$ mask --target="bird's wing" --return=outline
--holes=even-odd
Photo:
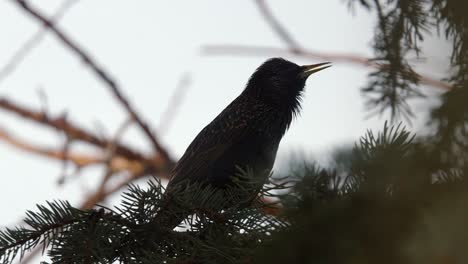
[[[209,124],[199,133],[189,146],[184,154],[178,162],[173,171],[171,180],[168,186],[168,188],[185,179],[196,179],[205,175],[212,165],[214,160],[216,160],[220,157],[235,144],[251,131],[252,126],[251,121],[255,119],[262,111],[262,107],[247,107],[234,101]],[[250,109],[249,113],[244,109]]]

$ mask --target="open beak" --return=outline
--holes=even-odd
[[[323,62],[325,63],[320,63],[316,64],[308,65],[301,66],[303,70],[302,69],[301,75],[305,78],[309,77],[312,74],[327,68],[331,67],[331,63],[329,62]]]

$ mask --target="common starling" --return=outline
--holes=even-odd
[[[242,93],[233,101],[210,123],[196,136],[174,168],[165,193],[166,201],[173,193],[177,186],[183,183],[205,183],[216,188],[223,188],[229,185],[240,168],[245,170],[250,169],[253,175],[268,175],[272,168],[280,141],[290,125],[293,119],[299,112],[302,93],[307,79],[311,74],[330,67],[329,63],[323,63],[301,66],[281,58],[272,58],[263,63],[252,75]],[[172,210],[176,207],[169,202],[167,208],[162,208],[155,222],[168,228],[175,228],[189,213],[163,212]]]

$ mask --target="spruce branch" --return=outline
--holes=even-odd
[[[232,262],[240,255],[247,256],[252,253],[254,246],[268,241],[271,235],[279,230],[288,226],[285,221],[265,214],[262,208],[262,203],[256,202],[251,206],[246,205],[231,206],[239,201],[239,196],[233,191],[224,191],[208,186],[195,184],[184,190],[185,197],[179,198],[177,202],[184,203],[185,208],[195,213],[185,231],[178,232],[155,226],[152,222],[157,214],[164,210],[163,197],[164,189],[156,177],[145,189],[132,184],[122,196],[122,204],[112,209],[103,207],[98,210],[82,210],[74,208],[67,202],[49,202],[46,206],[38,205],[38,212],[28,211],[25,223],[30,227],[26,228],[8,229],[0,233],[1,259],[5,263],[10,263],[18,253],[23,253],[41,244],[44,249],[50,246],[48,253],[54,263],[111,263],[115,261],[122,263],[150,263],[155,260],[162,261],[190,259],[194,255],[198,261],[206,259],[206,263]],[[186,197],[200,200],[206,205],[201,208],[194,208],[187,202]],[[246,192],[253,192],[251,188],[258,188],[258,185],[242,184]]]
[[[41,243],[45,249],[60,233],[67,229],[67,226],[83,220],[84,212],[72,207],[67,201],[56,201],[52,202],[47,202],[47,206],[39,205],[37,206],[38,210],[37,212],[31,211],[27,211],[24,223],[28,225],[28,227],[18,227],[14,229],[7,229],[3,231],[0,231],[0,260],[3,263],[10,263],[19,252],[22,257],[25,252],[30,250]]]

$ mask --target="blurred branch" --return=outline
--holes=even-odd
[[[54,118],[50,117],[44,112],[32,110],[8,99],[0,97],[0,109],[19,115],[21,117],[63,132],[72,139],[83,141],[101,148],[106,148],[110,143],[108,140],[102,139],[97,136],[93,133],[77,126],[66,119],[62,117]],[[150,162],[145,156],[119,143],[116,147],[116,152],[121,155],[129,159],[136,160],[145,160]]]
[[[296,50],[265,46],[221,44],[219,45],[206,45],[202,47],[202,54],[210,56],[219,56],[221,55],[232,56],[295,56],[301,58],[326,61],[347,63],[376,68],[382,68],[386,66],[385,64],[377,63],[363,56],[347,53],[332,53],[313,51],[304,49]],[[426,85],[445,90],[451,90],[452,86],[449,84],[427,76],[418,74],[420,83]]]
[[[286,29],[276,18],[273,14],[269,7],[264,0],[254,0],[260,12],[265,20],[280,38],[282,40],[285,42],[293,53],[298,52],[302,49],[299,44]]]
[[[40,22],[52,32],[53,32],[58,39],[87,65],[96,75],[96,76],[108,86],[115,97],[140,127],[152,144],[156,152],[160,153],[165,165],[172,167],[174,160],[169,155],[167,151],[160,143],[149,127],[137,113],[122,93],[117,83],[104,68],[98,66],[95,60],[67,35],[62,31],[58,29],[52,21],[36,9],[32,8],[26,0],[11,0],[14,2],[23,10],[28,14]]]
[[[116,150],[115,146],[117,145],[120,139],[124,133],[132,123],[133,119],[129,118],[118,128],[116,133],[112,140],[110,145],[108,146],[105,160],[106,170],[101,182],[95,194],[89,196],[83,204],[81,209],[88,209],[93,207],[97,202],[102,201],[105,197],[112,193],[106,193],[106,186],[110,178],[118,171],[112,170],[112,161],[116,154],[115,150]],[[144,170],[140,170],[138,171],[127,171],[131,175],[144,175]],[[167,173],[163,175],[167,178]],[[98,201],[94,201],[98,198]]]
[[[62,150],[64,157],[65,157],[62,162],[62,169],[61,174],[58,180],[58,184],[64,184],[69,175],[67,174],[67,170],[69,162],[67,160],[69,154],[69,150],[71,146],[72,142],[72,140],[64,133],[63,133],[65,138]],[[74,175],[78,174],[81,170],[81,167],[76,166],[75,172],[73,173]]]
[[[41,43],[45,36],[47,32],[47,27],[42,27],[16,50],[11,57],[7,62],[0,70],[0,82],[13,73],[13,72],[26,57],[29,53]],[[72,6],[78,2],[78,0],[66,0],[59,6],[54,14],[51,18],[52,23],[57,23],[66,13]]]
[[[22,139],[13,136],[3,128],[0,131],[0,140],[16,148],[29,153],[34,154],[57,161],[67,161],[71,162],[76,166],[81,168],[88,166],[105,164],[105,160],[101,156],[97,155],[73,153],[73,152],[64,153],[63,151],[55,150],[37,146]],[[113,156],[107,164],[107,167],[114,172],[127,171],[133,173],[142,173],[144,170],[144,164],[137,161],[132,161],[120,156]]]
[[[61,151],[49,149],[42,147],[36,146],[21,139],[21,140],[13,136],[3,128],[0,131],[0,139],[6,143],[16,148],[27,152],[45,157],[51,159],[61,161],[69,161],[80,167],[102,163],[102,161],[100,158],[93,156],[73,153],[69,153],[66,155]]]
[[[82,209],[89,209],[93,207],[97,204],[103,201],[110,195],[115,193],[126,186],[133,181],[143,176],[143,174],[130,174],[127,178],[121,181],[117,184],[115,186],[106,188],[100,188],[92,194],[87,197],[82,203],[80,207]],[[163,178],[167,178],[168,177],[167,173]]]
[[[167,132],[170,126],[174,120],[178,110],[182,103],[185,97],[188,88],[191,82],[191,77],[189,73],[184,73],[180,79],[167,104],[166,109],[161,116],[160,123],[158,128],[159,134],[163,134]]]
[[[280,56],[282,55],[295,56],[308,59],[350,63],[380,69],[386,67],[386,64],[377,63],[363,56],[346,53],[330,53],[313,51],[302,47],[293,37],[291,33],[285,28],[273,14],[265,0],[255,0],[257,7],[265,20],[271,28],[288,47],[286,48],[280,48],[263,46],[243,45],[232,45],[228,44],[224,45],[206,45],[202,47],[202,53],[206,55],[232,55],[255,56]],[[420,83],[437,88],[447,90],[449,90],[453,87],[449,84],[424,75],[418,74]]]

